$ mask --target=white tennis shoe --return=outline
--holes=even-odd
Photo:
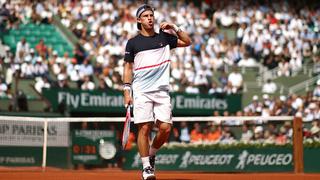
[[[147,166],[149,167],[144,168],[142,172],[142,180],[156,180],[155,173],[154,175],[154,170],[151,166]]]

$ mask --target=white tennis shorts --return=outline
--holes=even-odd
[[[134,104],[133,108],[134,122],[136,124],[148,122],[154,122],[157,120],[168,123],[172,124],[171,104],[170,97],[168,91],[154,91],[156,92],[151,92],[134,94],[133,104]]]

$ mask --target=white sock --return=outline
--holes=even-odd
[[[149,156],[145,157],[141,157],[142,162],[143,166],[143,169],[149,166],[152,166],[150,165]]]
[[[155,156],[157,151],[159,150],[151,146],[149,149],[149,155],[151,156]]]

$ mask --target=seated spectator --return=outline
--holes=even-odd
[[[293,135],[293,130],[292,126],[291,121],[285,121],[283,127],[284,127],[286,131],[286,135],[288,139],[292,139]]]
[[[254,128],[254,132],[253,139],[254,141],[262,143],[264,139],[264,130],[262,126],[257,126]]]
[[[8,86],[7,85],[3,80],[4,79],[0,78],[0,97],[6,97],[7,95]]]
[[[4,51],[5,49],[3,62],[7,64],[10,63],[11,60],[9,59],[14,58],[13,54],[11,53],[10,48],[9,46],[4,45]]]
[[[302,55],[298,53],[300,52],[298,51],[292,54],[291,55],[291,59],[289,60],[290,68],[292,72],[292,73],[297,72],[302,68]]]
[[[306,107],[304,114],[305,112],[305,119],[304,117],[305,122],[310,122],[316,119],[320,119],[320,112],[319,108],[315,102],[313,102],[309,104],[307,108]]]
[[[313,92],[313,96],[319,99],[317,100],[320,100],[320,79],[318,79],[316,83],[317,86],[314,88]]]
[[[282,145],[287,143],[288,138],[286,134],[286,129],[282,126],[281,128],[280,126],[280,130],[279,133],[276,138],[276,144]]]
[[[180,133],[179,140],[184,143],[188,143],[190,142],[190,138],[189,129],[186,122],[181,122],[180,125]]]
[[[34,76],[38,77],[39,76],[48,76],[49,71],[48,70],[48,66],[44,60],[40,55],[37,59],[37,61],[35,65],[34,66]]]
[[[202,140],[204,143],[209,142],[209,141],[208,137],[209,133],[208,127],[204,127],[202,131],[203,136]]]
[[[276,135],[275,134],[271,132],[267,129],[266,131],[265,129],[264,136],[264,143],[269,144],[275,144],[276,142]]]
[[[80,69],[79,70],[80,74],[82,74],[86,76],[90,76],[93,75],[93,66],[90,64],[88,59],[86,59],[82,62],[84,63],[80,65]]]
[[[220,87],[218,87],[218,85],[214,80],[211,84],[211,86],[208,92],[208,94],[223,93],[223,89]]]
[[[44,77],[40,77],[36,78],[36,83],[34,84],[34,88],[38,91],[36,92],[42,93],[42,89],[44,88],[48,89],[52,86],[51,85],[49,82],[47,77],[45,75]]]
[[[207,93],[208,91],[208,80],[206,76],[204,71],[202,70],[201,70],[197,72],[195,78],[194,82],[195,86],[197,86],[199,89],[200,93]]]
[[[6,28],[5,26],[9,20],[10,18],[10,11],[7,7],[7,3],[3,3],[3,5],[1,2],[0,15],[0,33],[3,33],[4,32]]]
[[[277,87],[276,83],[272,82],[271,79],[268,79],[266,83],[263,85],[262,89],[262,93],[273,94],[277,91]]]
[[[242,132],[240,141],[245,142],[243,143],[247,143],[253,139],[253,134],[251,130],[250,130],[248,125],[247,124],[243,124],[242,127]]]
[[[71,61],[71,63],[67,65],[67,69],[66,71],[68,75],[70,78],[70,80],[77,83],[77,87],[80,88],[81,88],[81,85],[83,81],[84,74],[80,72],[80,66],[81,65],[77,64],[77,60],[74,58],[72,58]]]
[[[81,86],[81,89],[84,90],[93,90],[95,89],[95,85],[94,82],[93,83],[90,79],[90,76],[86,75],[85,74],[83,82]]]
[[[258,108],[262,108],[263,104],[260,102],[259,101],[259,97],[256,95],[255,94],[252,98],[252,102],[244,108],[244,112],[246,113],[250,112],[254,113],[256,112]]]
[[[312,127],[310,129],[311,134],[311,138],[315,139],[320,140],[320,132],[319,119],[315,119],[317,120],[313,120],[312,123]]]
[[[112,81],[112,88],[116,90],[120,90],[121,92],[122,88],[122,83],[121,74],[120,76],[119,72],[114,72],[112,75],[111,79]]]
[[[185,92],[191,94],[199,94],[200,92],[199,88],[198,87],[193,84],[195,83],[190,82],[192,83],[188,83],[190,84],[186,87]]]
[[[39,42],[35,47],[35,48],[39,56],[43,57],[47,57],[48,50],[46,45],[44,44],[44,40],[42,39],[41,38]]]
[[[35,51],[32,47],[30,50],[30,54],[29,54],[31,57],[31,62],[32,64],[36,64],[37,58],[36,54],[35,56]]]
[[[272,115],[272,109],[270,101],[266,101],[263,105],[262,107],[261,116],[266,117],[268,117]]]
[[[247,53],[245,53],[243,58],[238,62],[238,66],[241,67],[256,67],[257,65],[257,63],[254,58],[248,56],[250,55]]]
[[[233,93],[237,93],[241,91],[243,86],[243,78],[241,74],[241,73],[238,72],[238,68],[235,66],[234,65],[233,70],[229,75],[228,78],[228,82],[232,87],[232,91]]]
[[[219,81],[222,86],[222,88],[223,88],[228,85],[228,77],[227,73],[223,70],[222,70],[221,74],[218,79],[219,79]]]
[[[98,88],[96,89],[104,91],[108,89],[109,89],[109,88],[105,82],[102,76],[100,79],[99,77],[99,81]]]
[[[233,133],[230,128],[231,127],[225,126],[222,131],[221,134],[220,142],[226,144],[227,144],[231,143],[235,141],[235,138]]]
[[[197,143],[202,142],[203,138],[203,133],[202,135],[201,127],[199,123],[195,123],[194,125],[194,129],[191,131],[190,140],[191,143]]]
[[[58,80],[54,86],[54,87],[63,89],[65,88],[69,88],[69,86],[67,76],[66,74],[58,74],[57,78]]]
[[[217,53],[217,57],[212,59],[211,64],[214,70],[222,69],[225,62],[225,61],[229,61],[227,59],[227,57],[223,57],[221,53]]]
[[[62,69],[65,69],[66,68],[62,58],[57,57],[57,55],[55,51],[53,53],[53,58],[51,59],[52,61],[50,63],[50,67],[52,68],[52,72],[56,75],[59,75],[57,74],[62,73]],[[71,79],[71,76],[70,77]]]
[[[77,44],[74,50],[74,56],[79,64],[83,64],[82,63],[84,60],[86,56],[85,51],[80,44]]]
[[[221,127],[212,123],[213,124],[209,125],[208,130],[209,131],[205,139],[210,142],[216,142],[220,140],[221,136]]]
[[[24,57],[28,55],[30,51],[30,46],[28,42],[25,41],[27,40],[23,37],[22,36],[21,41],[18,42],[16,46],[15,62],[18,63],[22,63],[24,59]]]
[[[24,78],[32,78],[34,77],[35,69],[34,65],[31,62],[31,57],[32,59],[31,55],[27,55],[24,60],[24,63],[22,63],[21,68],[21,77]]]
[[[51,54],[49,54],[48,61],[49,66],[53,66],[56,62],[58,58],[58,53],[55,49],[54,52],[53,50]]]
[[[278,99],[275,103],[275,105],[272,111],[273,111],[273,115],[278,116],[282,116],[287,115],[289,109],[288,108],[288,103],[285,101],[287,100],[286,96],[282,95],[281,95],[279,99],[279,101]]]
[[[289,62],[288,62],[284,59],[282,59],[280,63],[279,61],[279,67],[277,73],[278,76],[286,76],[286,77],[290,76],[290,67]]]
[[[172,141],[175,142],[180,142],[180,140],[179,129],[175,127],[173,127],[169,137],[167,141],[168,142]]]

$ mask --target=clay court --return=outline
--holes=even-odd
[[[30,169],[26,170],[16,169],[2,169],[0,172],[0,180],[140,180],[140,172],[136,171],[124,171],[119,169],[105,170],[47,170],[43,172],[39,168],[39,170]],[[300,173],[302,174],[286,173],[222,173],[212,173],[190,172],[180,172],[162,171],[158,171],[157,174],[157,180],[223,180],[273,180],[277,179],[286,180],[320,180],[320,174],[308,174]]]

